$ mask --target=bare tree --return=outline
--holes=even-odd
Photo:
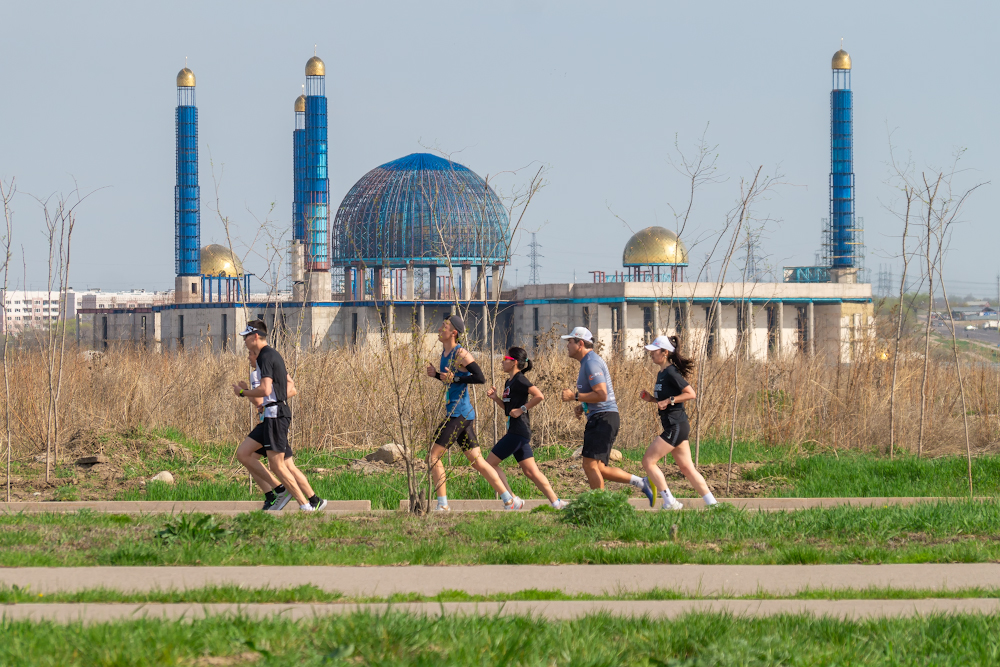
[[[57,312],[54,317],[43,307],[43,320],[46,324],[44,346],[48,384],[48,393],[46,419],[46,481],[50,482],[53,460],[58,460],[59,433],[59,412],[67,330],[63,318],[67,310],[72,237],[76,222],[76,209],[92,192],[82,196],[77,186],[67,195],[53,195],[44,200],[36,198],[42,207],[45,223],[49,254],[46,288],[50,309],[52,305],[52,292],[57,291],[59,295]]]
[[[11,398],[8,355],[10,334],[8,329],[6,300],[9,283],[13,221],[13,211],[11,207],[11,202],[16,191],[16,185],[13,178],[6,187],[0,179],[0,199],[2,199],[4,211],[5,232],[0,242],[3,248],[4,254],[3,264],[4,276],[3,293],[4,303],[0,305],[0,314],[3,318],[3,364],[5,399],[4,404],[5,408],[4,421],[6,454],[5,452],[6,474],[6,502],[11,502],[11,453],[12,445],[11,422]]]
[[[923,175],[923,185],[921,191],[922,202],[926,210],[926,223],[925,256],[927,269],[928,293],[927,322],[925,326],[923,372],[921,384],[921,399],[917,456],[921,458],[925,429],[925,417],[927,398],[927,382],[934,295],[933,276],[936,258],[932,256],[933,246],[932,237],[933,233],[932,226],[937,196],[944,174],[939,174],[933,181],[933,185],[927,181],[926,175]]]

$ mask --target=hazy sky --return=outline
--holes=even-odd
[[[857,212],[865,221],[869,268],[897,264],[900,224],[887,209],[897,202],[888,181],[888,127],[899,152],[928,172],[946,166],[956,148],[968,148],[957,187],[998,179],[999,169],[995,34],[1000,8],[992,3],[888,2],[784,3],[564,2],[312,2],[32,3],[3,0],[0,40],[0,178],[16,177],[19,191],[40,197],[72,190],[74,177],[84,192],[104,187],[79,208],[71,282],[76,287],[171,289],[174,269],[173,219],[175,75],[187,59],[197,78],[200,129],[203,243],[225,241],[215,204],[214,167],[220,207],[247,242],[268,212],[277,226],[290,221],[293,108],[314,43],[327,66],[331,199],[335,205],[367,170],[404,155],[438,147],[483,176],[529,167],[500,179],[509,188],[544,164],[548,183],[526,215],[522,230],[538,232],[545,282],[589,280],[588,270],[621,268],[621,250],[633,231],[655,224],[674,225],[670,207],[686,203],[686,184],[668,162],[675,138],[690,148],[709,122],[708,140],[718,146],[718,169],[729,181],[699,190],[689,233],[695,236],[717,229],[739,193],[739,181],[761,166],[784,181],[755,212],[771,219],[761,250],[770,266],[812,264],[828,209],[830,60],[843,38],[854,64]],[[996,294],[998,230],[990,206],[996,188],[991,183],[974,194],[952,241],[947,273],[952,292]],[[41,207],[24,193],[15,200],[15,246],[24,247],[28,285],[45,283]],[[519,281],[527,280],[527,240],[521,238],[513,262]],[[692,250],[692,270],[703,262],[705,248]],[[250,258],[247,268],[261,274],[260,261]]]

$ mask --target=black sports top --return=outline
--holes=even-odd
[[[257,366],[260,372],[260,380],[268,377],[272,379],[272,389],[277,402],[277,417],[291,417],[291,411],[287,403],[287,370],[283,358],[273,347],[265,346],[259,353],[257,359]]]
[[[502,397],[505,413],[508,417],[508,433],[530,439],[531,435],[529,414],[525,412],[519,418],[510,418],[511,410],[524,406],[530,398],[529,389],[533,386],[523,373],[519,372],[506,381]]]
[[[659,372],[657,376],[654,395],[658,402],[680,394],[689,384],[673,364],[668,364],[664,369]],[[670,406],[665,410],[660,410],[661,413],[666,412],[686,412],[683,403]]]

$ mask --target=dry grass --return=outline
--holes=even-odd
[[[246,356],[235,352],[221,354],[195,349],[179,353],[155,354],[122,348],[90,358],[83,354],[68,354],[63,376],[63,399],[59,408],[61,446],[83,434],[172,427],[197,440],[236,443],[248,432],[255,418],[245,402],[233,396],[229,385],[247,376]],[[441,384],[424,376],[423,368],[438,352],[416,356],[408,345],[389,354],[379,349],[307,351],[289,358],[300,394],[292,403],[297,448],[369,448],[389,441],[425,443],[444,412]],[[884,451],[888,448],[888,412],[892,362],[872,352],[853,364],[833,365],[799,355],[765,362],[740,360],[736,429],[738,438],[774,444],[814,443],[829,449],[845,448]],[[44,451],[47,384],[44,357],[38,350],[12,347],[9,353],[12,393],[14,454],[17,459]],[[578,365],[552,342],[539,351],[531,377],[548,398],[531,416],[537,444],[579,442],[583,424],[574,419],[569,405],[559,402],[559,389],[574,386]],[[933,455],[964,452],[961,407],[954,365],[940,349],[929,368],[926,454]],[[619,447],[642,447],[658,429],[654,409],[637,399],[641,388],[651,388],[656,369],[649,361],[608,358],[623,419]],[[993,447],[1000,438],[1000,370],[969,355],[964,362],[973,449],[980,452]],[[729,439],[735,358],[706,361],[699,420],[701,436]],[[919,423],[921,359],[916,340],[901,351],[897,400],[897,449],[915,451]],[[479,386],[474,393],[483,443],[492,444],[493,431],[504,432],[502,417]],[[479,354],[488,381],[503,386],[498,356],[491,364]]]

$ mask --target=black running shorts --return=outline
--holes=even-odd
[[[264,418],[251,432],[248,437],[261,445],[265,453],[271,451],[284,454],[286,458],[292,458],[294,454],[288,440],[288,433],[291,417],[279,417],[275,418]]]
[[[690,429],[690,425],[685,412],[665,412],[660,415],[663,431],[659,437],[672,446],[676,447],[689,439]]]
[[[447,449],[457,443],[463,452],[474,448],[479,447],[474,426],[474,420],[460,417],[452,417],[444,420],[437,429],[434,443]]]
[[[502,461],[512,455],[518,463],[526,459],[535,457],[530,446],[530,440],[516,434],[508,433],[496,443],[490,452]]]
[[[620,413],[616,412],[599,412],[590,415],[585,426],[582,457],[599,460],[606,465],[609,461],[609,456],[620,426]]]

